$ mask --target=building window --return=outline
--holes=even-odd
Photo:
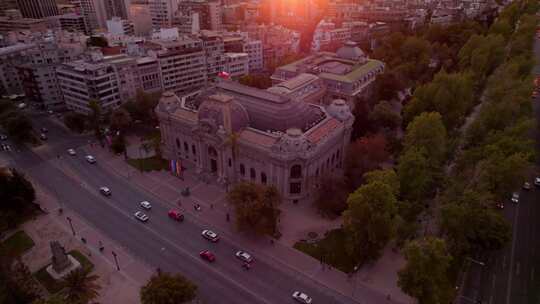
[[[242,164],[240,164],[240,173],[243,177],[245,174],[245,166]]]
[[[187,143],[185,141],[184,144],[184,149],[187,154],[189,152],[189,148]]]
[[[261,172],[261,183],[263,184],[267,184],[267,177],[265,173],[263,172]]]
[[[290,170],[290,178],[301,178],[302,176],[302,169],[301,165],[293,165]]]
[[[250,168],[250,177],[253,181],[256,177],[256,172],[254,168]]]
[[[196,149],[194,143],[192,146],[192,154],[195,155],[196,155]]]
[[[301,183],[297,182],[293,183],[290,183],[290,194],[300,194],[301,192]]]

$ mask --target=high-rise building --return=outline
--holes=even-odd
[[[128,19],[133,22],[135,35],[140,36],[147,36],[151,34],[153,24],[151,11],[147,0],[132,0],[129,5],[128,14]]]
[[[59,11],[55,0],[17,0],[18,9],[22,12],[23,17],[28,18],[40,19],[52,16],[59,15]]]

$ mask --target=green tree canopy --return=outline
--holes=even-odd
[[[174,304],[187,303],[195,299],[197,292],[197,286],[181,275],[177,274],[160,273],[152,276],[147,284],[141,288],[140,293],[141,304]]]
[[[442,121],[442,116],[436,112],[427,113],[425,112],[414,118],[414,119],[407,127],[407,128],[404,140],[404,150],[408,150],[414,148],[422,149],[426,152],[426,156],[435,168],[436,167],[440,166],[446,158],[447,148],[447,136],[446,129]]]
[[[453,286],[448,277],[448,273],[450,265],[452,259],[446,247],[444,240],[430,237],[425,239],[412,241],[405,248],[404,252],[407,262],[405,267],[398,272],[398,284],[405,293],[417,299],[419,304],[430,304],[451,303],[453,294]]]
[[[227,193],[227,200],[235,207],[236,223],[240,230],[254,232],[260,234],[273,234],[277,233],[277,221],[280,212],[278,207],[281,202],[281,196],[275,187],[262,185],[248,182],[243,182],[235,185],[232,190]]]
[[[361,262],[365,262],[374,260],[380,257],[382,250],[394,234],[395,228],[395,216],[397,211],[396,207],[397,201],[391,186],[379,181],[376,181],[363,185],[350,195],[347,201],[348,208],[344,213],[344,228],[349,238],[348,249],[350,255],[358,256]]]

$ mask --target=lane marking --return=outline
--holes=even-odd
[[[517,206],[515,210],[514,217],[512,224],[513,225],[512,242],[510,261],[507,284],[506,297],[506,304],[510,304],[510,299],[512,286],[512,282],[513,276],[512,277],[514,259],[517,235],[518,217],[519,212],[521,204],[517,204]]]

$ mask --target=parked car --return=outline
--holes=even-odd
[[[251,263],[253,260],[252,256],[248,253],[244,251],[240,250],[235,253],[235,255],[236,257],[244,262],[249,263]]]
[[[149,217],[144,213],[140,211],[138,211],[134,213],[135,218],[142,222],[144,222],[148,221]]]
[[[208,261],[209,262],[214,262],[216,258],[215,259],[215,255],[210,251],[208,250],[204,250],[199,253],[199,254],[201,258]]]
[[[74,156],[76,155],[76,151],[75,150],[70,148],[70,149],[67,150],[69,155]]]
[[[181,212],[177,210],[172,209],[168,211],[168,216],[173,219],[177,221],[182,221],[184,220],[184,216]]]
[[[518,203],[519,201],[519,193],[515,192],[512,194],[511,201],[514,203]]]
[[[219,238],[218,234],[210,230],[203,230],[201,234],[202,234],[203,237],[212,242],[216,242],[220,239]]]
[[[308,304],[312,303],[312,298],[310,297],[306,294],[302,292],[296,291],[292,294],[293,299],[300,303]]]
[[[99,191],[101,191],[99,192],[105,196],[111,196],[112,194],[111,190],[107,187],[103,186],[104,187],[100,187]]]
[[[151,202],[146,201],[142,201],[141,203],[140,201],[140,206],[145,209],[148,210],[150,210],[152,207],[150,203]]]
[[[85,155],[85,159],[88,160],[86,161],[92,164],[96,163],[96,159],[92,156],[91,155],[87,155],[86,157]]]

